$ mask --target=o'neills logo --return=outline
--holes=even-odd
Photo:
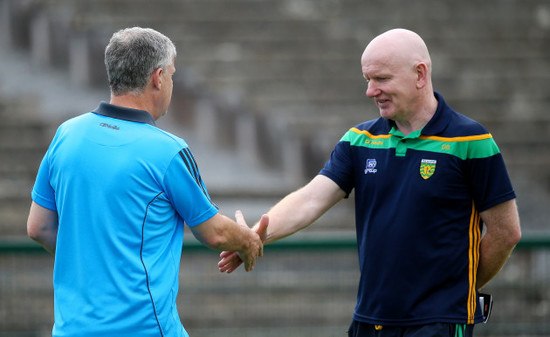
[[[119,130],[119,127],[115,125],[111,125],[106,123],[100,123],[99,125],[100,127],[104,127],[109,128],[115,130]]]
[[[422,159],[421,161],[420,170],[420,174],[423,179],[428,179],[434,174],[436,167],[436,160]]]

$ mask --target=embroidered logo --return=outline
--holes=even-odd
[[[100,123],[99,126],[102,127],[103,127],[116,130],[117,130],[118,132],[119,128],[118,126],[105,123]]]
[[[376,159],[367,159],[366,162],[365,174],[372,173],[376,173],[377,171],[376,167],[377,163]]]
[[[423,179],[428,179],[434,174],[436,167],[436,160],[422,159],[421,161],[420,170],[420,174]]]

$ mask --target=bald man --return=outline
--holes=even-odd
[[[454,111],[432,87],[431,74],[432,67],[428,50],[422,38],[410,30],[394,29],[379,35],[368,44],[361,58],[362,73],[367,82],[366,94],[378,107],[381,117],[358,125],[347,131],[336,146],[324,167],[310,183],[285,197],[268,212],[270,223],[265,244],[284,238],[308,226],[334,205],[355,190],[356,229],[361,275],[353,320],[348,332],[349,336],[473,336],[473,325],[484,320],[478,290],[498,273],[521,237],[514,192],[501,155],[490,133],[478,123]],[[235,253],[223,252],[219,266],[221,272],[232,272],[241,262]]]

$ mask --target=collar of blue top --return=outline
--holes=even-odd
[[[93,112],[104,116],[123,120],[144,123],[154,126],[156,126],[154,118],[148,112],[144,110],[134,109],[113,105],[105,102],[101,102],[99,106]]]
[[[450,120],[443,110],[450,109],[450,108],[446,103],[441,94],[435,91],[434,90],[434,95],[438,101],[438,105],[436,111],[434,115],[424,128],[409,135],[407,138],[415,138],[421,135],[431,136],[436,135],[445,130],[450,122]],[[387,119],[386,118],[385,122],[388,133],[402,135],[398,130],[396,126],[394,121]]]

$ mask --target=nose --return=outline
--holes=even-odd
[[[379,95],[380,91],[373,82],[374,81],[369,81],[367,85],[366,96],[370,98],[377,97],[375,96]]]

